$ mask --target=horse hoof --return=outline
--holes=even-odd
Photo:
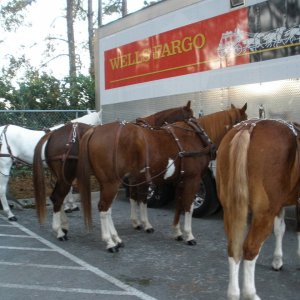
[[[117,246],[116,246],[106,249],[109,251],[107,252],[113,253],[117,253],[119,251],[119,247]]]
[[[146,229],[146,232],[149,233],[154,233],[154,229],[152,228],[148,228],[150,229]]]
[[[124,248],[125,246],[126,245],[122,242],[118,243],[116,247],[119,248]]]
[[[182,235],[178,236],[174,239],[177,241],[183,241],[183,239]]]
[[[79,211],[80,211],[80,208],[78,207],[74,207],[76,208],[71,209],[72,212]]]
[[[71,213],[72,211],[72,209],[67,209],[63,211],[66,213]]]
[[[17,219],[14,215],[13,217],[8,218],[9,221],[17,221]]]
[[[187,245],[193,246],[197,244],[196,240],[189,240],[188,242],[187,240]]]
[[[66,236],[67,236],[68,230],[66,229],[62,229],[62,230],[65,235]]]
[[[273,270],[277,272],[281,271],[283,268],[283,266],[282,266],[278,268],[276,268],[272,267]]]
[[[133,228],[136,230],[142,230],[142,226],[141,225],[139,225]]]
[[[59,237],[58,240],[64,242],[62,241],[67,241],[68,239],[69,238],[65,235],[66,236]]]

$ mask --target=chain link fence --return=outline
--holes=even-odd
[[[41,130],[52,127],[56,125],[63,124],[87,114],[87,110],[0,110],[0,126],[10,124],[34,130]]]

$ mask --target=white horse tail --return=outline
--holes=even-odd
[[[53,132],[49,132],[41,138],[35,148],[33,160],[33,181],[35,197],[36,207],[38,218],[40,223],[43,224],[45,220],[46,214],[46,193],[44,173],[44,168],[43,164],[42,155],[43,145],[47,142],[50,137],[52,133]]]
[[[231,141],[229,155],[229,171],[227,197],[227,210],[230,216],[228,222],[232,224],[228,225],[229,234],[232,244],[233,258],[237,261],[242,257],[242,247],[245,237],[245,233],[247,225],[247,221],[249,201],[248,176],[247,175],[247,164],[248,150],[250,143],[250,134],[248,130],[240,130]]]

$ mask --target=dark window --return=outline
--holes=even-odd
[[[244,5],[245,4],[245,0],[230,0],[231,9],[232,8],[233,8]]]

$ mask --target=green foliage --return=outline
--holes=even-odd
[[[16,30],[19,26],[24,25],[24,22],[25,18],[23,14],[28,5],[31,5],[36,0],[13,0],[9,1],[5,4],[0,5],[0,24],[5,30],[10,31]]]
[[[122,10],[122,0],[109,0],[105,6],[103,8],[103,14],[107,15],[111,15],[115,13],[121,14]]]
[[[81,74],[73,78],[67,77],[62,80],[58,80],[53,76],[46,73],[39,73],[39,71],[30,69],[28,70],[23,78],[17,82],[17,87],[12,86],[11,82],[3,75],[0,78],[0,97],[2,101],[0,103],[0,109],[14,109],[18,110],[31,109],[40,109],[44,110],[57,109],[94,109],[95,103],[94,80],[88,75],[83,75]]]

